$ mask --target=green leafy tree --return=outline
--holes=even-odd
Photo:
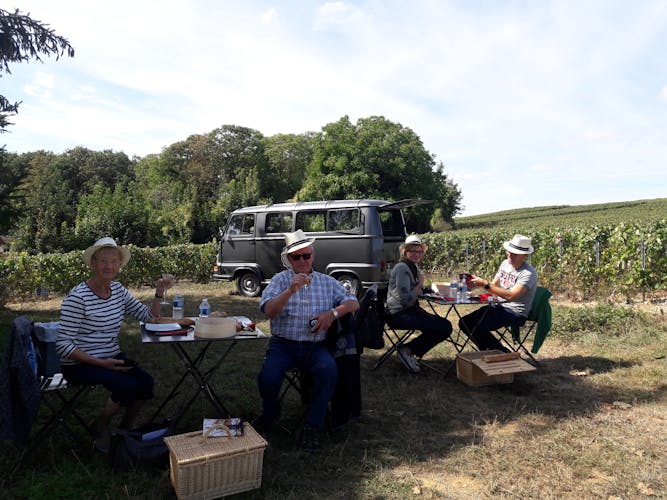
[[[19,222],[17,234],[17,247],[21,250],[26,250],[32,253],[46,253],[72,249],[74,244],[73,220],[75,215],[77,198],[67,182],[67,175],[66,162],[62,162],[59,156],[52,153],[42,153],[37,155],[30,161],[28,174],[21,188],[24,199],[23,209],[24,213]]]
[[[455,213],[460,209],[460,193],[456,185],[448,180],[442,164],[436,166],[434,158],[424,147],[418,136],[410,129],[381,117],[371,117],[358,120],[355,126],[346,115],[337,122],[326,125],[314,140],[313,162],[308,166],[305,184],[296,196],[300,200],[371,198],[395,200],[410,198],[419,198],[431,200],[432,204],[413,209],[406,213],[410,230],[421,232],[429,230],[434,216],[450,221]]]
[[[21,211],[22,198],[18,189],[26,174],[28,168],[28,164],[34,153],[27,153],[19,155],[14,153],[8,153],[0,148],[0,234],[6,234],[12,227],[12,222],[18,219]]]
[[[278,134],[266,138],[264,150],[274,177],[270,196],[274,202],[284,202],[292,198],[303,186],[307,167],[313,160],[313,141],[316,134],[312,132],[301,134]]]
[[[162,152],[161,157],[170,187],[167,192],[179,205],[178,208],[181,212],[185,206],[189,207],[190,212],[187,218],[188,223],[187,228],[182,228],[177,233],[179,237],[187,234],[183,230],[187,229],[188,239],[184,241],[178,241],[184,243],[189,241],[200,242],[210,241],[212,233],[211,222],[211,200],[214,195],[218,181],[215,170],[210,160],[209,151],[210,140],[208,136],[198,134],[189,136],[186,140],[172,144]],[[168,211],[173,211],[175,206],[163,206]],[[162,213],[167,218],[171,217],[169,213]],[[172,219],[172,223],[179,223]]]
[[[185,243],[190,241],[192,234],[191,223],[192,217],[190,193],[181,175],[181,163],[165,151],[160,155],[150,155],[139,160],[135,166],[136,183],[133,192],[134,198],[145,205],[149,209],[150,217],[149,221],[150,225],[158,228],[159,235],[152,245]]]
[[[142,202],[132,196],[132,187],[126,188],[119,184],[112,189],[99,182],[92,190],[91,193],[83,196],[79,201],[76,219],[75,232],[81,247],[103,236],[110,235],[124,243],[131,243],[138,246],[149,246],[154,243],[155,239],[156,228],[151,225],[149,210]]]
[[[123,152],[115,152],[111,150],[95,151],[81,147],[77,147],[67,151],[64,155],[71,167],[72,175],[71,181],[73,188],[78,190],[82,195],[91,193],[99,183],[112,189],[117,183],[125,187],[134,179],[133,161]]]
[[[217,191],[214,197],[215,203],[212,209],[214,220],[221,224],[230,212],[239,207],[272,202],[273,189],[277,174],[273,169],[265,154],[264,143],[264,137],[259,131],[245,127],[230,125],[226,125],[212,131],[209,135],[210,160],[218,179]]]
[[[3,73],[11,74],[9,63],[27,62],[31,59],[41,61],[40,55],[55,55],[57,59],[64,55],[74,57],[74,50],[68,41],[64,38],[55,34],[47,25],[32,19],[28,16],[20,13],[17,8],[13,13],[0,8],[0,78]],[[17,113],[20,102],[12,102],[0,94],[0,133],[5,131],[9,124],[8,117]]]
[[[29,251],[40,252],[63,251],[78,249],[82,243],[76,236],[75,231],[77,208],[81,197],[91,193],[99,183],[112,189],[117,185],[125,186],[133,180],[134,173],[131,162],[124,153],[115,153],[111,151],[96,152],[83,148],[74,148],[60,155],[49,153],[43,153],[34,157],[29,164],[27,175],[20,189],[24,200],[23,213],[18,225],[18,247]]]

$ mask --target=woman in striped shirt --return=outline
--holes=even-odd
[[[126,410],[120,428],[131,428],[142,401],[153,398],[153,379],[150,374],[132,364],[121,350],[118,341],[118,336],[124,316],[129,315],[140,321],[160,315],[160,301],[165,289],[165,279],[158,280],[154,299],[149,308],[134,298],[126,288],[114,280],[123,266],[129,261],[130,253],[128,249],[117,245],[112,238],[107,237],[99,240],[85,251],[83,256],[84,262],[92,269],[92,276],[72,289],[62,303],[60,325],[56,348],[60,356],[63,375],[72,384],[102,385],[112,392],[94,425],[96,448],[107,452],[110,444],[110,421],[124,406]]]

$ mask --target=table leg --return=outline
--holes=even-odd
[[[171,399],[175,397],[180,387],[188,375],[192,376],[198,385],[197,389],[190,397],[186,403],[182,405],[180,409],[172,421],[172,425],[176,426],[193,402],[194,402],[201,392],[204,392],[211,403],[215,408],[220,417],[230,416],[230,413],[224,404],[211,387],[208,381],[230,351],[236,341],[233,341],[225,351],[214,367],[208,370],[204,374],[199,370],[199,366],[212,343],[206,343],[195,358],[191,358],[181,344],[176,342],[170,344],[185,367],[185,371],[175,386],[154,414],[153,420],[157,417]]]
[[[447,319],[453,309],[458,319],[457,324],[453,325],[454,329],[448,341],[454,345],[457,354],[462,352],[470,342],[471,338],[458,328],[459,321],[463,322],[466,327],[468,326],[456,306],[462,304],[454,303],[449,304],[439,304],[449,306],[445,315],[444,318]],[[473,329],[465,328],[473,332],[481,323],[488,312],[488,307],[484,309],[484,314],[481,315]],[[449,373],[456,363],[456,355],[445,371],[445,376]],[[432,302],[428,300],[428,302],[435,315],[439,315]],[[454,331],[456,331],[456,336],[454,339]],[[468,305],[466,302],[462,305]]]

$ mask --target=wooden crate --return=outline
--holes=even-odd
[[[178,498],[191,500],[217,498],[259,488],[262,480],[263,452],[268,443],[248,423],[244,423],[244,435],[236,437],[205,437],[198,431],[164,438],[170,452],[170,470],[171,480]]]
[[[496,384],[504,384],[513,382],[515,373],[531,371],[535,370],[536,368],[520,358],[516,352],[516,358],[503,361],[493,362],[488,362],[484,359],[492,359],[494,355],[502,355],[506,353],[496,350],[468,352],[458,354],[456,360],[457,378],[470,386],[480,386]]]

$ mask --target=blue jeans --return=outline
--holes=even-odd
[[[436,345],[449,337],[452,332],[452,324],[446,319],[427,312],[420,307],[412,307],[400,312],[393,316],[387,318],[387,324],[391,327],[396,329],[407,330],[414,329],[419,330],[423,333],[406,344],[414,355],[420,358]]]
[[[74,365],[62,365],[62,372],[67,382],[76,385],[102,385],[111,392],[111,400],[126,407],[136,400],[145,400],[153,398],[153,390],[154,382],[152,376],[137,366],[126,372],[115,371],[86,363],[78,363]],[[115,356],[116,359],[126,359],[125,354],[121,353]]]
[[[333,394],[338,375],[337,366],[333,357],[328,350],[325,342],[312,343],[290,341],[277,336],[271,336],[263,365],[258,377],[258,388],[263,401],[263,417],[267,423],[275,422],[280,414],[280,406],[279,395],[285,372],[290,369],[296,367],[301,371],[309,374],[312,381],[312,396],[306,422],[322,430],[328,406]]]
[[[487,306],[477,309],[471,313],[462,317],[459,323],[460,330],[470,337],[480,351],[493,349],[507,352],[508,350],[491,331],[504,327],[519,326],[525,324],[526,318],[519,315],[499,305]]]

